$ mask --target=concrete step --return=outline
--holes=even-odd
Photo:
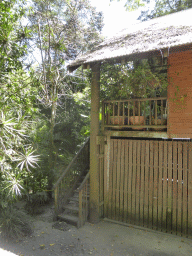
[[[65,210],[70,210],[71,211],[78,212],[79,211],[79,207],[77,206],[68,204],[65,208]]]
[[[80,196],[79,195],[78,191],[75,191],[73,196],[71,197],[75,198]]]
[[[79,202],[79,197],[71,197],[69,200],[69,204],[78,204]],[[89,201],[90,196],[88,195],[87,196]],[[85,200],[82,201],[85,202]]]
[[[72,197],[76,198],[79,197],[79,193],[76,193],[79,191],[75,191],[74,195]],[[90,193],[88,190],[87,195],[89,198]]]
[[[62,221],[64,221],[68,223],[73,225],[78,226],[78,220],[79,220],[77,216],[75,216],[63,213],[63,214],[58,215],[58,219]]]
[[[75,197],[73,197],[69,199],[69,203],[78,203],[79,202],[79,198],[77,197],[73,198]]]
[[[90,190],[90,185],[87,186],[87,190]],[[77,189],[76,190],[79,190],[79,188],[80,186],[77,186]],[[81,184],[80,184],[81,185]]]

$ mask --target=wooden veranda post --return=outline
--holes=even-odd
[[[99,132],[99,118],[100,98],[100,63],[97,63],[91,66],[93,75],[92,76],[91,97],[91,124],[90,131],[91,129],[90,136],[90,221],[91,223],[95,223],[99,222],[99,168],[98,147],[96,137],[98,136]]]

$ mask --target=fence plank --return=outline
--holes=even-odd
[[[144,225],[145,227],[149,227],[149,207],[148,209],[149,205],[149,142],[147,139],[145,149],[145,180],[144,185],[145,187],[144,192],[145,190],[144,203]]]
[[[137,151],[136,156],[136,186],[135,201],[136,199],[135,204],[136,206],[135,211],[136,209],[135,220],[136,225],[139,225],[140,211],[139,213],[140,208],[139,210],[140,204],[140,155],[141,145],[141,141],[138,140],[137,143],[136,153]]]
[[[110,145],[107,145],[107,150],[111,150],[110,151],[108,154],[109,159],[110,157],[109,162],[109,171],[108,175],[107,180],[109,180],[109,184],[108,187],[109,185],[108,202],[108,209],[107,209],[108,211],[106,213],[106,217],[107,215],[109,219],[110,218],[112,217],[112,207],[113,203],[112,199],[113,193],[113,172],[114,166],[113,168],[114,162],[114,157],[113,153],[114,149],[114,141],[112,140],[110,140]]]
[[[167,181],[168,177],[167,169],[168,163],[167,152],[167,148],[168,142],[166,141],[164,142],[163,159],[163,212],[162,225],[162,229],[165,233],[167,229],[167,202],[168,180]]]
[[[140,195],[140,225],[143,226],[144,224],[144,195],[145,195],[144,191],[145,187],[144,184],[145,180],[143,179],[145,179],[144,172],[145,168],[144,170],[145,158],[145,141],[141,141],[141,178]]]
[[[178,202],[177,209],[178,207],[177,214],[177,234],[181,234],[181,224],[182,208],[182,168],[183,170],[182,161],[182,157],[183,153],[182,144],[183,144],[182,142],[178,142]]]
[[[118,221],[119,221],[120,213],[120,176],[121,160],[121,140],[118,140],[118,146],[117,161],[117,173],[116,178],[117,176],[116,185],[116,205],[115,203],[116,211],[116,215],[115,219]]]
[[[178,145],[177,141],[173,141],[173,183],[173,204],[172,221],[172,234],[175,234],[176,236],[177,222],[177,209],[178,189],[177,175],[178,175],[177,165],[177,161],[178,151],[177,152]]]
[[[100,162],[100,182],[99,187],[100,193],[99,193],[100,195],[99,202],[104,202],[104,142],[103,140],[102,144],[99,145],[99,153],[102,154],[102,158],[101,156],[99,160]],[[102,205],[104,204],[100,205],[99,216],[102,217],[104,216],[104,205]],[[109,179],[108,177],[108,181],[109,183]],[[110,141],[109,142],[110,144]],[[110,152],[109,153],[110,155]]]
[[[128,221],[127,220],[128,214],[127,215],[128,211],[128,142],[129,141],[125,140],[125,161],[124,170],[125,174],[124,181],[124,222]]]
[[[108,185],[110,189],[111,184],[108,179],[111,169],[109,167],[109,160],[110,158],[108,145],[106,143],[104,146],[104,215],[107,216],[108,216],[108,210],[110,199],[109,200],[109,196]],[[112,144],[112,140],[110,143]]]
[[[187,188],[188,182],[187,178],[188,172],[188,166],[187,164],[189,160],[188,155],[188,146],[190,142],[185,142],[183,145],[183,177],[182,181],[183,181],[182,185],[183,189],[183,207],[182,225],[182,233],[185,237],[187,234],[187,216],[188,204],[187,199],[188,201]]]
[[[154,141],[154,178],[153,195],[153,229],[157,229],[158,224],[157,221],[158,217],[157,215],[158,211],[157,207],[158,203],[157,205],[158,197],[158,141]]]
[[[132,223],[132,167],[133,167],[132,163],[133,145],[133,141],[130,140],[128,144],[129,153],[128,158],[129,156],[128,174],[128,217],[127,221],[130,223]]]
[[[135,210],[136,194],[136,156],[137,152],[136,150],[137,142],[135,139],[133,142],[133,165],[132,180],[132,216],[133,224],[135,224],[135,218],[136,220],[135,215],[136,211]]]
[[[116,176],[117,172],[116,174],[117,170],[117,141],[119,140],[113,140],[114,150],[114,158],[113,171],[112,169],[113,175],[113,184],[112,188],[113,194],[112,209],[112,219],[115,219],[116,213]]]
[[[120,161],[121,159],[120,175],[120,213],[119,213],[120,215],[119,220],[122,221],[123,221],[124,217],[123,218],[124,212],[124,204],[123,206],[124,202],[124,182],[125,180],[124,173],[125,151],[125,141],[123,140],[121,140],[121,154]]]
[[[172,141],[169,141],[168,144],[168,200],[167,217],[167,232],[171,232],[172,226]]]
[[[158,182],[158,230],[161,231],[162,229],[162,225],[163,203],[162,196],[163,198],[162,187],[163,189],[162,182],[163,184],[162,178],[163,178],[162,174],[163,168],[162,169],[163,165],[163,141],[159,141],[159,173],[158,177],[159,175]]]
[[[153,226],[153,163],[154,165],[153,160],[154,155],[153,148],[153,141],[150,141],[150,161],[149,170],[150,174],[149,177],[149,228],[152,228]]]

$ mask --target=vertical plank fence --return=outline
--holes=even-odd
[[[99,155],[99,217],[103,217],[104,215],[104,149],[105,147],[104,136],[97,136],[97,143]],[[107,153],[107,150],[106,151]]]
[[[105,217],[118,221],[124,222],[182,236],[192,237],[192,225],[192,141],[166,140],[148,140],[120,139],[112,138],[110,141],[110,147],[108,147],[110,160],[108,176],[108,184],[109,188],[107,193],[107,202],[105,199]]]

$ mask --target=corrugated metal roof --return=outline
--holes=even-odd
[[[80,65],[95,62],[118,58],[135,54],[148,52],[161,49],[170,48],[175,46],[186,45],[192,43],[192,8],[187,10],[154,19],[144,22],[133,25],[126,29],[118,33],[113,37],[108,39],[101,43],[93,49],[70,63],[67,67],[74,69]]]

